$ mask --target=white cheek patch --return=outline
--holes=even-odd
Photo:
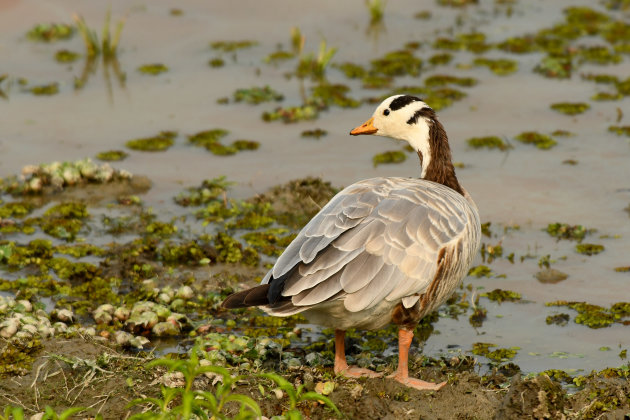
[[[429,125],[425,122],[423,123],[419,121],[415,126],[414,135],[407,139],[410,145],[416,150],[421,152],[423,157],[422,162],[422,168],[421,177],[424,178],[426,174],[426,172],[431,160],[431,153],[429,141]]]

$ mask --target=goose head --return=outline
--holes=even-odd
[[[461,188],[457,181],[451,159],[451,154],[447,136],[442,124],[438,121],[435,111],[420,98],[409,95],[395,95],[386,99],[378,106],[369,120],[350,131],[350,135],[378,135],[408,142],[411,147],[416,151],[419,157],[421,166],[421,178],[441,183],[461,192]]]

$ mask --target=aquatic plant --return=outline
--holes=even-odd
[[[96,158],[103,161],[119,161],[124,159],[129,155],[125,152],[120,150],[111,150],[109,151],[101,152],[96,155]]]
[[[113,37],[111,35],[110,30],[111,10],[107,10],[102,31],[102,38],[100,44],[95,31],[89,28],[83,17],[77,14],[73,14],[73,18],[82,37],[86,50],[86,55],[88,59],[92,59],[101,54],[106,62],[110,60],[115,60],[116,57],[122,31],[126,18],[121,18],[116,25]]]
[[[545,150],[553,147],[558,143],[549,136],[536,132],[529,131],[518,134],[515,139],[523,143],[535,145],[537,148]]]
[[[238,89],[234,92],[233,96],[235,102],[246,102],[250,104],[259,104],[264,102],[279,101],[283,100],[284,96],[268,86],[262,87],[254,87],[247,89]]]
[[[80,56],[80,54],[74,52],[69,50],[64,49],[57,51],[55,54],[55,60],[60,63],[71,63],[77,60]]]
[[[402,151],[395,150],[397,151],[388,151],[374,155],[372,159],[373,164],[374,168],[381,164],[400,163],[406,161],[406,154]]]
[[[607,130],[621,136],[622,135],[630,137],[630,126],[609,126]]]
[[[40,96],[44,95],[48,96],[57,94],[59,91],[59,85],[56,81],[45,85],[33,86],[29,90],[32,94]]]
[[[154,63],[152,64],[148,64],[142,65],[138,67],[138,71],[141,73],[151,75],[158,75],[160,74],[168,71],[168,67],[165,65],[161,63]]]
[[[240,49],[244,49],[253,47],[259,44],[258,42],[250,40],[243,40],[239,41],[216,41],[211,43],[210,45],[212,49],[217,50],[223,52],[233,52]]]
[[[65,40],[69,39],[74,35],[75,29],[72,25],[66,24],[51,23],[49,24],[36,24],[27,34],[27,36],[30,40],[44,42],[52,42],[60,40]]]
[[[547,226],[546,231],[552,236],[559,239],[575,240],[581,242],[587,234],[591,233],[595,230],[591,229],[587,229],[581,225],[569,225],[565,223],[552,223]]]
[[[295,72],[296,76],[300,78],[305,78],[309,77],[314,80],[319,80],[323,79],[327,68],[330,62],[338,49],[334,47],[328,48],[326,40],[322,40],[320,43],[318,52],[316,57],[312,52],[306,55],[301,55]]]
[[[576,245],[576,251],[581,254],[590,256],[599,254],[600,253],[605,249],[603,245],[595,244],[580,244]]]
[[[486,297],[493,301],[500,303],[506,301],[514,302],[515,301],[520,301],[522,297],[520,293],[512,291],[499,289],[495,289],[490,292],[484,292],[479,296]]]
[[[366,0],[365,2],[370,14],[370,19],[371,25],[382,21],[384,14],[385,3],[384,0]]]
[[[500,150],[504,151],[512,148],[512,146],[504,141],[504,140],[497,136],[486,136],[484,137],[474,137],[467,140],[466,141],[469,146],[476,149],[482,148],[486,148],[491,149],[497,148]]]
[[[518,64],[516,61],[508,59],[498,59],[478,58],[474,60],[473,64],[477,66],[483,66],[487,67],[494,73],[500,76],[508,75],[517,71],[518,69]]]
[[[614,304],[608,309],[597,305],[589,304],[585,302],[570,302],[561,300],[559,301],[545,303],[546,306],[565,306],[578,312],[574,320],[577,324],[581,324],[594,329],[607,327],[615,323],[624,323],[623,318],[630,316],[630,303],[626,302],[619,302]]]
[[[177,132],[171,131],[162,131],[155,136],[136,139],[127,141],[126,146],[132,150],[153,152],[164,151],[171,147],[174,143],[174,138],[177,136]]]
[[[318,139],[328,134],[326,130],[323,130],[319,128],[315,128],[317,129],[310,130],[306,130],[301,133],[301,136],[307,138],[313,138]]]

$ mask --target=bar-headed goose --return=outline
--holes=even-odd
[[[466,274],[480,244],[480,222],[476,206],[456,178],[447,136],[433,109],[416,96],[396,95],[383,101],[368,121],[351,131],[350,135],[373,134],[406,141],[417,151],[421,166],[421,178],[384,177],[369,179],[352,184],[337,194],[301,231],[280,257],[259,286],[229,296],[222,304],[227,308],[259,306],[271,315],[284,316],[301,313],[311,322],[336,329],[334,372],[349,376],[380,376],[375,372],[346,364],[344,346],[345,329],[379,329],[392,322],[399,326],[399,365],[392,377],[402,383],[418,389],[438,389],[444,386],[408,377],[408,353],[415,327],[419,320],[442,304],[452,293]]]

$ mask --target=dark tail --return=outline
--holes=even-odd
[[[222,307],[229,309],[268,305],[270,303],[268,298],[269,284],[263,284],[250,289],[235,293],[227,297],[222,303]]]

